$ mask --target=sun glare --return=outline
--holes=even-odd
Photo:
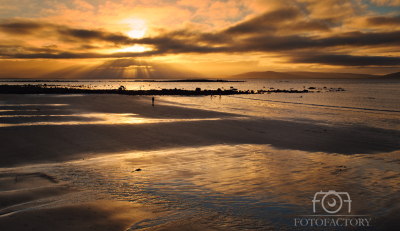
[[[129,18],[122,21],[120,22],[126,24],[132,30],[127,31],[126,33],[129,37],[134,38],[142,38],[145,34],[147,29],[146,22],[144,19],[140,19],[136,18],[136,19]],[[151,49],[148,47],[136,44],[132,46],[126,47],[122,49],[117,50],[117,52],[143,52]]]
[[[122,23],[128,24],[131,29],[131,30],[127,32],[127,35],[132,38],[141,38],[145,35],[147,28],[145,20],[141,19],[125,19],[127,20],[123,20]]]
[[[135,30],[132,30],[127,33],[129,37],[134,38],[140,38],[144,36],[145,32],[145,30],[137,29],[133,29]]]
[[[144,46],[139,45],[135,45],[133,46],[127,47],[123,49],[117,50],[117,52],[143,52],[148,50],[152,50],[151,49]]]

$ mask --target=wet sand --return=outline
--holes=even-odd
[[[374,159],[385,159],[400,149],[400,133],[396,130],[382,129],[356,125],[347,127],[318,125],[311,123],[283,121],[238,114],[233,114],[167,105],[162,103],[162,98],[156,98],[155,106],[151,106],[151,97],[112,95],[80,95],[76,96],[32,95],[0,95],[0,146],[2,147],[0,185],[0,226],[15,230],[48,230],[61,229],[69,230],[71,226],[78,230],[125,230],[142,220],[157,216],[163,216],[163,211],[132,202],[117,202],[103,193],[98,194],[39,171],[32,172],[32,165],[51,165],[54,173],[58,163],[63,164],[69,161],[85,161],[98,157],[124,153],[149,152],[161,150],[173,150],[221,145],[229,146],[242,144],[259,145],[270,145],[275,150],[293,150],[303,153],[325,153],[335,155],[346,155],[361,154]],[[215,228],[204,224],[204,220],[197,222],[186,218],[179,222],[166,223],[153,229],[166,230],[170,229],[202,230]],[[392,217],[397,214],[399,197],[392,197],[393,206],[387,215],[392,219],[377,218],[382,225],[387,223],[386,228],[397,223]],[[146,158],[135,160],[135,167],[145,166],[147,162],[163,164],[166,159],[150,159]],[[390,172],[381,178],[398,180],[396,173],[394,179]],[[19,166],[27,166],[27,173]],[[69,203],[62,203],[64,196]],[[385,187],[393,187],[390,181]],[[214,219],[207,217],[206,222]],[[194,163],[188,161],[189,167]],[[397,184],[393,192],[398,190]],[[355,189],[355,194],[361,193]],[[191,226],[194,221],[197,225]],[[391,161],[397,160],[391,157]]]
[[[151,97],[126,96],[114,95],[92,95],[59,97],[39,95],[1,95],[2,106],[0,110],[14,110],[1,112],[0,124],[0,145],[2,149],[2,156],[1,167],[17,166],[24,164],[63,161],[113,153],[141,150],[158,150],[166,148],[201,146],[219,144],[270,144],[277,148],[317,152],[348,154],[367,154],[396,151],[400,149],[400,132],[383,129],[355,125],[346,127],[325,126],[308,123],[299,123],[210,111],[158,104],[154,107],[151,106]],[[32,117],[12,116],[14,115],[34,116]]]

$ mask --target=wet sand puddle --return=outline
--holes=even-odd
[[[82,111],[74,111],[64,107],[69,105],[67,104],[0,104],[0,114],[0,127],[33,126],[56,125],[60,126],[65,125],[99,125],[122,124],[132,124],[155,123],[187,122],[193,121],[216,120],[220,120],[220,118],[196,118],[186,119],[182,118],[176,119],[160,119],[144,118],[137,114],[131,113],[98,113],[92,112],[90,113]],[[41,108],[35,108],[39,106]]]
[[[223,229],[272,229],[285,227],[289,229],[293,228],[293,218],[306,215],[324,214],[321,208],[314,214],[312,201],[316,192],[332,190],[349,193],[352,201],[350,214],[347,210],[339,211],[346,215],[362,215],[371,217],[371,229],[379,227],[382,223],[396,219],[395,212],[400,206],[399,160],[395,158],[400,153],[391,153],[372,155],[345,155],[307,152],[291,150],[277,150],[268,145],[226,145],[222,144],[213,146],[120,154],[63,163],[34,165],[17,168],[4,168],[0,170],[1,174],[17,172],[34,173],[39,172],[50,176],[69,187],[80,189],[76,193],[51,199],[0,210],[2,216],[24,209],[35,209],[50,206],[57,206],[105,197],[143,204],[159,217],[138,222],[129,230],[153,229],[170,225],[176,225],[188,223],[200,223],[212,228]]]

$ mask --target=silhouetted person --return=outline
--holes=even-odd
[[[154,97],[152,97],[152,106],[154,106]]]

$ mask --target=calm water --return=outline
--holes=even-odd
[[[81,161],[24,167],[23,171],[48,173],[75,187],[87,189],[107,197],[149,205],[150,210],[157,211],[158,217],[135,224],[130,230],[146,230],[173,222],[191,221],[195,218],[197,222],[208,224],[214,229],[231,230],[294,228],[293,223],[294,218],[312,214],[312,202],[315,192],[333,190],[350,193],[353,201],[350,215],[363,215],[373,219],[372,229],[380,230],[384,221],[395,219],[391,209],[398,208],[400,199],[400,151],[371,155],[367,154],[347,155],[277,149],[269,145],[257,145],[247,144],[229,145],[221,144],[211,146],[161,150],[146,152],[114,153],[104,157]],[[166,88],[193,89],[197,87],[204,89],[230,88],[231,86],[241,90],[277,89],[330,88],[344,88],[346,91],[300,94],[288,94],[278,93],[254,95],[185,97],[179,96],[156,96],[156,103],[232,113],[247,116],[252,120],[271,119],[329,126],[344,127],[352,125],[383,129],[397,134],[400,130],[400,81],[396,80],[251,80],[241,83],[150,83],[124,82],[103,82],[56,83],[62,85],[89,85],[94,88],[116,89],[122,84],[129,89],[155,89]],[[117,121],[124,115],[98,115]],[[65,199],[71,203],[81,197]],[[1,171],[21,171],[16,168]],[[138,168],[143,168],[140,172],[133,171]],[[60,200],[60,205],[66,201]],[[323,214],[321,210],[316,214]]]

